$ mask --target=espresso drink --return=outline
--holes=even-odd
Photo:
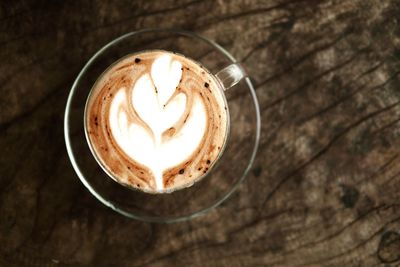
[[[105,171],[118,182],[150,193],[159,193],[170,192],[193,184],[207,173],[218,159],[226,141],[229,121],[225,99],[220,85],[212,74],[196,62],[181,55],[161,50],[153,50],[130,55],[115,63],[104,72],[93,87],[87,102],[85,113],[86,134],[93,153]]]

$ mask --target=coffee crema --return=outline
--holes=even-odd
[[[179,54],[158,50],[152,50],[129,55],[113,64],[97,80],[90,94],[86,105],[85,114],[86,135],[93,154],[104,170],[117,182],[150,193],[164,193],[190,186],[209,172],[221,154],[226,141],[229,123],[227,105],[220,85],[211,73],[199,64]]]

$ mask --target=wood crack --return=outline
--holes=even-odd
[[[300,171],[308,166],[327,152],[337,141],[351,130],[366,121],[397,106],[400,102],[398,101],[386,107],[371,113],[363,117],[354,123],[347,127],[342,131],[330,140],[323,148],[307,161],[298,167],[278,182],[278,183],[267,196],[263,202],[261,207],[265,207],[266,204],[272,197],[286,182]]]

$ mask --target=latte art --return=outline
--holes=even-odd
[[[222,91],[214,77],[200,65],[183,56],[164,51],[148,51],[128,56],[112,65],[97,81],[89,97],[86,108],[86,122],[87,136],[93,152],[101,165],[114,179],[123,184],[151,193],[171,192],[179,188],[190,186],[208,172],[218,158],[225,143],[228,124],[227,108]]]

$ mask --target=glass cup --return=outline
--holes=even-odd
[[[171,29],[146,29],[126,34],[112,41],[99,50],[85,65],[73,84],[67,102],[64,121],[64,131],[67,151],[73,167],[81,181],[92,194],[102,203],[123,215],[135,219],[152,222],[173,222],[185,220],[204,214],[225,201],[237,188],[244,179],[250,169],[255,157],[258,146],[260,134],[260,115],[256,95],[252,84],[241,64],[237,62],[226,50],[211,40],[191,32]],[[230,123],[229,132],[229,137],[226,141],[225,148],[214,167],[202,178],[190,187],[164,194],[150,194],[123,186],[108,177],[108,173],[103,171],[101,164],[91,152],[90,144],[86,143],[85,132],[84,113],[86,100],[95,82],[110,65],[126,55],[146,50],[164,50],[179,53],[198,62],[209,70],[219,82],[224,92],[228,106]]]

